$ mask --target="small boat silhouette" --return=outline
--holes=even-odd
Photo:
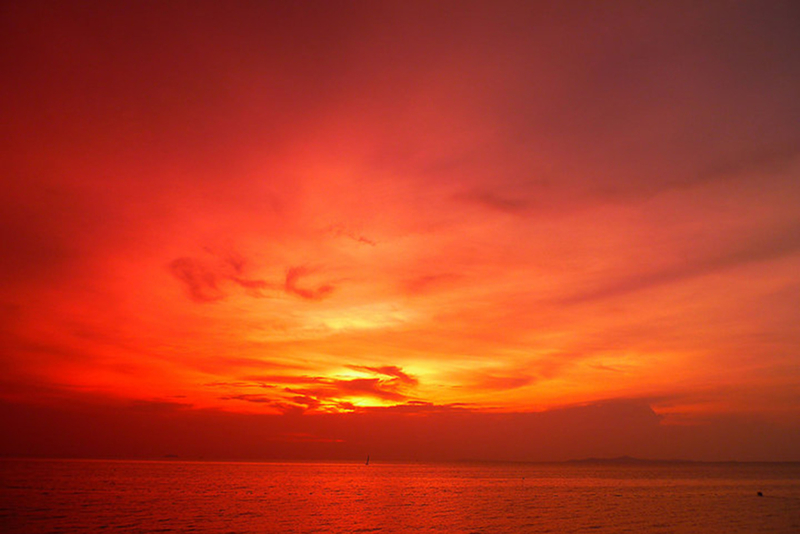
[[[370,456],[368,455],[366,460],[365,465],[369,465],[370,460]]]

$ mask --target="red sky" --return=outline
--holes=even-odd
[[[800,88],[800,12],[794,2],[157,2],[11,2],[2,4],[0,120],[0,423],[13,430],[0,439],[0,454],[82,456],[186,455],[228,457],[350,458],[365,452],[396,458],[564,459],[583,455],[800,460]]]

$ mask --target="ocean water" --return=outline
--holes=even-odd
[[[348,533],[369,532],[511,533],[627,532],[644,533],[800,533],[800,464],[660,464],[656,465],[492,464],[312,463],[264,463],[144,461],[14,460],[0,460],[0,531],[21,533],[68,532]]]

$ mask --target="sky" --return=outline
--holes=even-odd
[[[352,458],[550,460],[614,455],[711,460],[800,460],[800,33],[800,10],[794,1],[690,2],[220,2],[179,0],[168,2],[3,2],[0,17],[0,136],[0,425],[13,430],[0,439],[1,455],[333,459]]]

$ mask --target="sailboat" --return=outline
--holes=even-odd
[[[368,454],[365,465],[369,465],[370,460],[370,456]]]

